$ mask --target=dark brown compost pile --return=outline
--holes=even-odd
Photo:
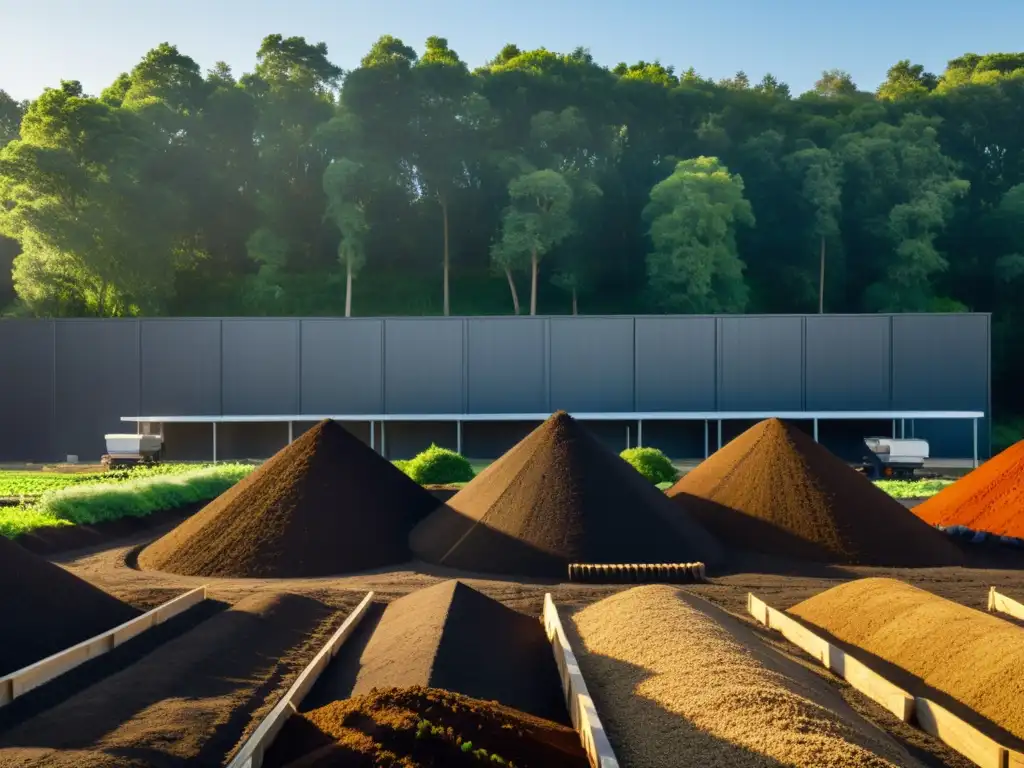
[[[409,560],[408,534],[413,525],[439,504],[435,498],[337,423],[327,419],[284,448],[253,473],[139,554],[140,567],[188,575],[228,577],[317,577],[378,567]]]
[[[0,536],[0,613],[4,618],[0,624],[0,677],[102,633],[139,615],[139,611],[78,577]]]
[[[721,550],[713,536],[667,499],[665,495],[564,412],[558,412],[541,425],[415,528],[409,538],[413,551],[426,561],[466,570],[517,575],[566,577],[568,563],[720,562]]]
[[[962,553],[940,532],[932,528],[798,428],[776,419],[764,420],[743,433],[682,478],[666,493],[724,541],[739,548],[781,556],[828,562],[912,567],[961,565]]]

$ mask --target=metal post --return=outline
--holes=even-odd
[[[213,453],[212,455],[214,465],[217,463],[217,422],[213,421],[212,424],[212,443]]]
[[[892,436],[893,438],[897,438],[896,418],[892,419]]]
[[[290,445],[293,441],[293,422],[289,421],[288,424],[288,442]]]
[[[816,417],[813,421],[813,434],[815,442],[819,442],[819,425],[818,420]]]
[[[901,438],[906,438],[906,419],[901,417],[900,434]]]
[[[977,468],[979,464],[978,441],[978,418],[973,418],[973,464],[974,468]]]
[[[456,423],[457,427],[457,453],[462,454],[462,421],[458,419]]]
[[[719,418],[717,426],[718,448],[720,450],[723,444],[722,441],[722,420]]]
[[[630,447],[630,428],[627,422],[626,429],[626,449],[628,450]]]
[[[704,457],[706,460],[709,456],[709,420],[705,418],[704,423]]]
[[[642,425],[643,421],[638,419],[638,436],[637,447],[643,447]]]
[[[381,424],[381,455],[386,458],[386,437],[385,432],[386,422],[382,421]]]
[[[369,444],[371,449],[375,449],[375,421],[371,420],[369,423],[370,427],[370,440]]]

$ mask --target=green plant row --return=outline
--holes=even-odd
[[[100,483],[117,483],[154,476],[179,475],[183,473],[214,466],[201,464],[166,463],[127,469],[117,469],[106,472],[70,473],[14,471],[0,472],[0,496],[5,498],[32,497],[38,496],[48,491],[62,489],[67,487]]]

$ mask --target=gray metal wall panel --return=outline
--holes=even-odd
[[[286,319],[227,319],[223,320],[222,385],[223,414],[228,415],[295,414],[299,407],[298,356],[298,321]]]
[[[552,410],[595,412],[633,411],[634,407],[634,324],[632,318],[578,318],[550,318],[550,402]]]
[[[59,458],[72,454],[83,460],[96,460],[105,453],[104,433],[134,431],[134,427],[120,421],[120,417],[140,415],[140,393],[139,322],[131,320],[56,320],[55,337],[56,347],[55,409],[56,421],[54,451]]]
[[[715,376],[716,352],[715,319],[707,317],[686,318],[682,317],[648,318],[637,317],[636,322],[636,398],[638,411],[654,411],[713,410],[715,406]]]
[[[893,352],[893,408],[921,410],[988,410],[989,340],[988,316],[980,315],[900,315],[892,317]]]
[[[468,412],[473,413],[543,413],[547,407],[544,346],[545,320],[533,318],[480,318],[467,321],[468,345]]]
[[[0,352],[2,356],[4,373],[0,378],[0,461],[45,461],[53,459],[53,357],[54,353],[53,326],[52,321],[24,320],[0,320]]]
[[[460,318],[430,319],[419,318],[415,319],[389,319],[385,321],[385,405],[387,413],[460,413],[464,411],[464,320]]]
[[[802,406],[802,362],[802,317],[759,317],[724,317],[719,319],[720,351],[719,368],[720,372],[718,406],[720,410],[750,410],[761,409],[800,410]]]
[[[814,316],[806,318],[806,409],[811,410],[888,410],[890,406],[890,319],[886,316]]]
[[[221,375],[220,322],[216,320],[176,319],[141,321],[141,408],[143,415],[219,415],[221,406]]]
[[[383,413],[383,346],[384,321],[371,319],[303,320],[301,330],[301,413],[318,415],[343,414]]]

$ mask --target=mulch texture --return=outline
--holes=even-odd
[[[540,719],[493,702],[476,699],[448,691],[419,687],[388,688],[334,703],[292,718],[266,757],[265,766],[296,768],[454,768],[478,766],[514,765],[518,768],[587,768],[588,762],[576,732],[565,726]],[[491,759],[497,754],[503,762]]]
[[[470,571],[566,578],[569,562],[597,563],[703,562],[709,566],[721,561],[721,550],[715,538],[671,503],[662,492],[564,412],[557,412],[415,528],[409,538],[413,551],[426,561]]]
[[[0,535],[0,614],[4,617],[0,625],[0,676],[8,674],[109,630],[140,615],[139,611],[60,567],[26,550]]]
[[[339,622],[338,612],[314,599],[291,594],[263,593],[245,598],[230,609],[213,616],[188,633],[167,642],[132,665],[73,696],[62,703],[0,735],[0,766],[58,766],[62,768],[160,768],[221,765],[243,736],[258,723]]]
[[[728,544],[738,548],[780,556],[824,562],[870,565],[921,567],[963,564],[963,554],[944,534],[932,528],[798,428],[776,419],[765,420],[744,432],[683,477],[666,494]]]
[[[914,514],[931,525],[961,526],[1002,536],[1024,538],[1024,440],[1000,453],[924,502],[914,507]]]
[[[375,688],[424,686],[444,689],[477,698],[492,700],[548,720],[567,723],[567,715],[554,657],[540,620],[520,613],[458,581],[450,580],[413,592],[388,604],[365,647],[345,645],[310,695],[310,701],[322,704],[368,693]]]
[[[142,551],[138,561],[142,568],[196,576],[293,578],[326,576],[405,562],[410,556],[407,537],[412,526],[439,505],[435,498],[337,423],[327,419],[284,448],[259,468],[165,536]]]
[[[1001,741],[1005,746],[1020,750],[1024,744],[1024,631],[1019,626],[987,613],[958,604],[911,585],[889,578],[866,578],[834,587],[794,606],[788,612],[825,633],[847,647],[886,678],[915,695],[931,699]]]

